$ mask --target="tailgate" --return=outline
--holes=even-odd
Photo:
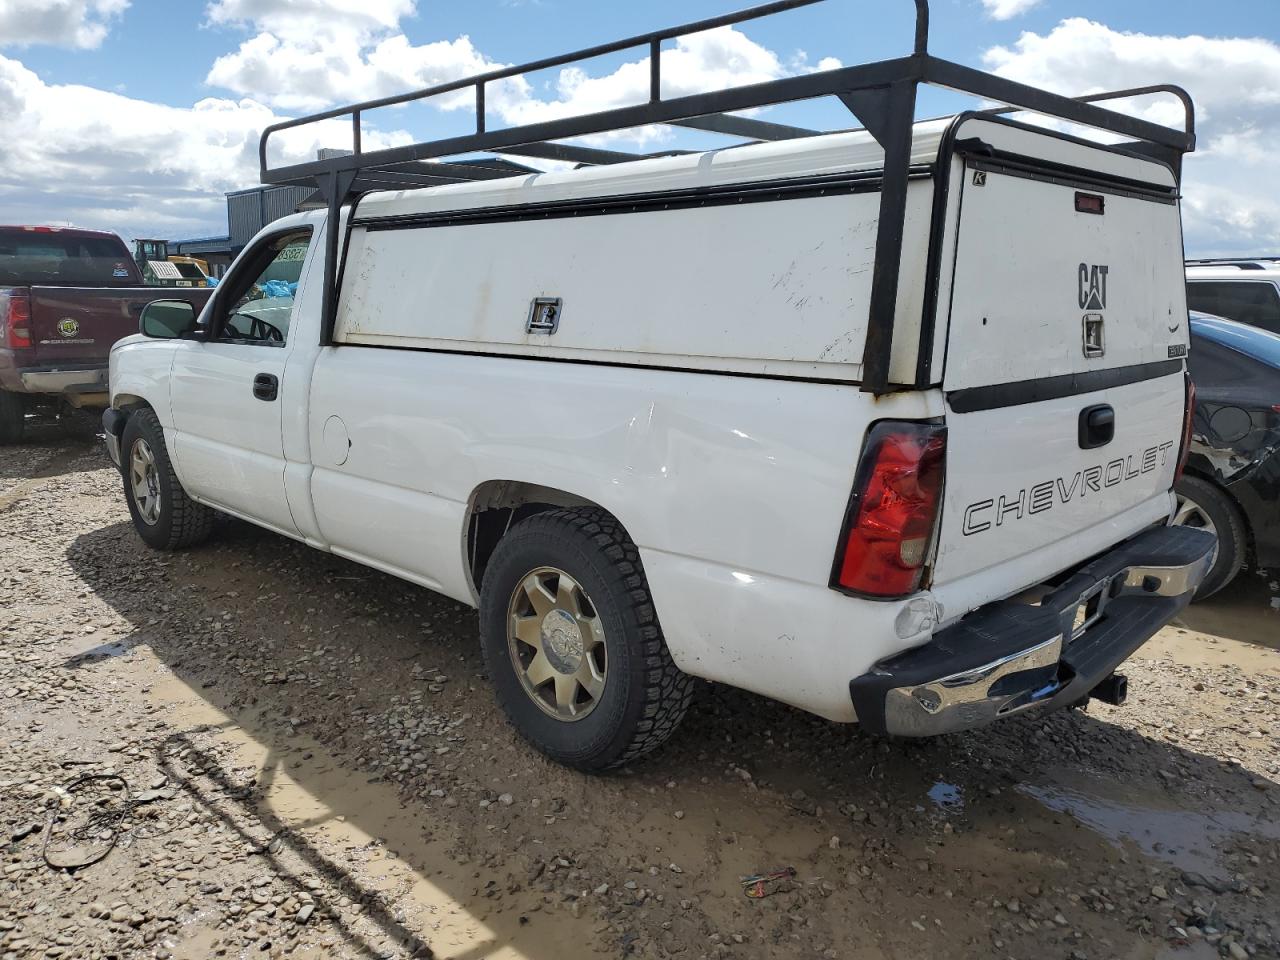
[[[137,332],[140,313],[145,304],[158,299],[186,299],[201,307],[213,291],[139,288],[63,287],[44,286],[31,288],[31,326],[36,362],[41,365],[106,363],[111,346],[121,338]]]
[[[1167,167],[1054,136],[984,121],[966,121],[965,134],[982,138],[981,152],[953,161],[961,197],[943,385],[947,396],[948,453],[946,491],[933,580],[939,586],[980,572],[994,595],[1008,595],[1103,551],[1167,514],[1168,496],[1179,452],[1185,391],[1183,370],[1188,341],[1180,216],[1173,176]]]

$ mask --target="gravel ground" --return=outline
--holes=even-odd
[[[574,957],[1141,958],[1280,957],[1280,651],[1280,619],[1269,578],[1248,577],[1156,637],[1129,666],[1130,704],[1012,720],[987,730],[918,743],[876,739],[737,691],[706,685],[673,743],[647,761],[608,777],[589,778],[544,762],[503,723],[483,675],[473,611],[437,595],[239,523],[228,523],[202,548],[168,556],[147,550],[131,531],[117,476],[96,446],[40,437],[0,456],[0,957],[420,957],[561,959]],[[742,877],[788,866],[797,872],[757,901],[743,896]]]

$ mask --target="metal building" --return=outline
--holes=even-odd
[[[233,246],[242,247],[267,224],[297,211],[299,204],[310,196],[314,191],[308,187],[288,186],[259,186],[226,194],[227,203],[229,238]]]
[[[171,241],[168,245],[170,253],[201,258],[207,262],[211,276],[219,277],[253,236],[267,224],[297,211],[299,207],[314,191],[309,188],[293,186],[259,186],[226,193],[228,226],[227,235]]]

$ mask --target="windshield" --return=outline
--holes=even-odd
[[[20,231],[0,231],[0,286],[49,284],[122,286],[133,285],[136,281],[128,255],[121,242],[113,238],[64,235],[57,232]]]
[[[1239,352],[1271,367],[1280,369],[1280,336],[1258,328],[1224,319],[1193,316],[1191,320],[1192,333],[1225,347]]]

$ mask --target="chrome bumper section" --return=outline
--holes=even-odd
[[[1211,534],[1189,527],[1165,527],[1147,531],[1082,567],[1035,605],[1007,600],[981,609],[936,634],[928,644],[881,662],[874,670],[851,681],[850,690],[860,724],[873,732],[921,737],[975,728],[1028,709],[1064,706],[1084,698],[1165,623],[1185,607],[1212,565],[1216,543]]]

